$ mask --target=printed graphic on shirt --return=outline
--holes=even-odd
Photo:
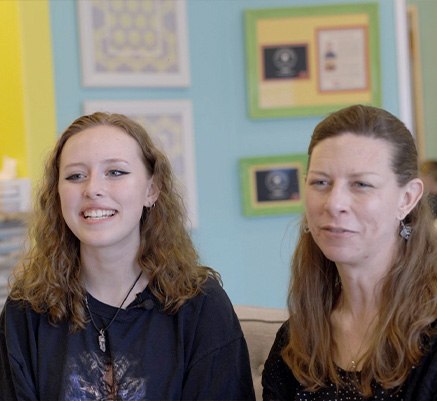
[[[69,374],[66,385],[65,400],[72,401],[89,401],[93,400],[106,401],[137,401],[146,399],[147,389],[147,378],[131,376],[131,372],[137,372],[135,360],[130,360],[125,356],[115,356],[102,358],[102,355],[95,352],[84,352],[74,358],[70,358],[68,365]]]

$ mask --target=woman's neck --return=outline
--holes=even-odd
[[[386,274],[386,269],[382,269],[367,267],[337,265],[337,267],[341,282],[341,293],[339,301],[336,306],[336,310],[346,313],[357,320],[361,320],[367,316],[373,316],[378,308],[378,304],[380,297],[383,279]]]
[[[114,306],[119,306],[141,271],[141,269],[136,260],[136,255],[120,254],[109,253],[104,250],[100,251],[93,250],[92,252],[86,249],[81,250],[81,276],[84,287],[93,297],[104,303]],[[136,294],[144,289],[148,282],[147,276],[143,273],[140,279],[132,290],[129,298],[125,301],[124,306],[128,305],[134,300]]]
[[[338,266],[342,286],[339,300],[331,315],[331,324],[333,331],[333,337],[336,345],[335,350],[335,357],[337,365],[346,370],[360,370],[362,365],[361,359],[369,347],[372,334],[378,315],[378,308],[381,290],[382,274],[374,274],[368,269],[352,269],[342,266]]]

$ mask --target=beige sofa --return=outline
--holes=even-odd
[[[245,336],[249,350],[253,381],[254,383],[256,398],[258,401],[262,400],[262,392],[261,377],[265,361],[268,355],[275,338],[276,333],[282,324],[288,317],[288,313],[286,309],[265,308],[259,307],[236,305],[234,308],[240,321],[241,326]]]

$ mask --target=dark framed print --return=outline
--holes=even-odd
[[[273,46],[265,46],[263,49],[263,80],[278,79],[299,79],[308,77],[308,71],[307,48],[306,44],[299,45],[292,44]]]
[[[306,166],[307,156],[303,154],[291,154],[275,156],[244,158],[240,160],[240,174],[242,194],[242,202],[243,214],[247,216],[255,216],[296,213],[302,212],[303,208],[303,187],[304,173]]]

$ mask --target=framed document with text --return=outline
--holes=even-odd
[[[295,116],[321,115],[355,103],[371,104],[377,106],[381,103],[381,82],[380,74],[378,4],[347,4],[328,6],[246,10],[245,15],[247,70],[249,113],[252,118],[265,118]]]

